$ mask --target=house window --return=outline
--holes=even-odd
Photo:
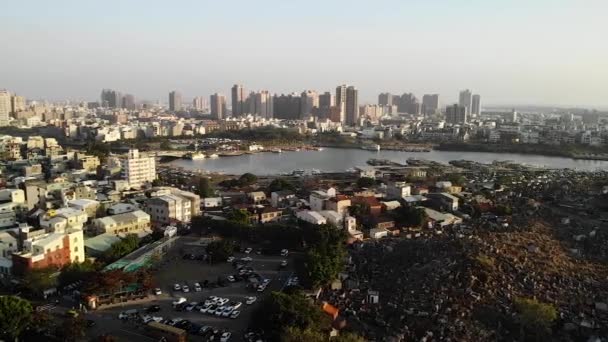
[[[78,252],[78,247],[77,245],[74,249],[74,252]]]

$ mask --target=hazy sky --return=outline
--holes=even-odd
[[[418,0],[306,0],[213,0],[172,1],[138,0],[22,0],[18,1],[0,0],[0,86],[32,98],[96,100],[104,87],[132,93],[138,98],[167,101],[167,93],[173,89],[180,90],[185,98],[219,92],[228,95],[230,86],[238,82],[250,89],[267,89],[278,93],[314,89],[325,92],[344,82],[359,87],[361,102],[375,102],[379,92],[440,93],[442,103],[450,103],[457,99],[458,90],[468,88],[481,94],[485,104],[545,104],[608,107],[608,0]]]

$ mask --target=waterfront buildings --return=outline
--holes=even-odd
[[[216,93],[210,96],[210,106],[211,116],[216,119],[219,120],[223,119],[226,115],[226,98],[223,94]]]
[[[140,187],[144,184],[149,182],[150,183],[156,179],[156,166],[154,157],[141,155],[137,149],[131,149],[129,152],[127,157],[121,160],[122,173],[123,179],[127,180],[130,186],[134,188]]]
[[[470,115],[471,114],[472,106],[472,94],[470,90],[466,89],[467,90],[462,90],[459,94],[459,106],[464,107],[465,109],[466,115]]]
[[[232,111],[232,116],[237,117],[245,114],[245,104],[247,97],[246,92],[243,86],[239,84],[235,84],[231,89]]]
[[[439,109],[439,94],[425,94],[424,96],[423,94],[422,105],[422,113],[426,116],[437,114],[437,113]]]
[[[464,124],[468,122],[468,113],[466,107],[459,105],[455,104],[446,108],[446,122],[450,124]]]

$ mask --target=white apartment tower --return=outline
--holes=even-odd
[[[466,113],[467,115],[471,114],[472,104],[472,92],[468,89],[464,90],[462,90],[459,94],[459,106],[464,107],[465,107]]]
[[[122,171],[122,175],[125,180],[127,180],[130,186],[135,188],[140,187],[147,182],[153,182],[156,178],[156,170],[154,157],[140,156],[138,149],[130,149],[127,158],[121,160]]]
[[[11,95],[8,91],[4,90],[0,90],[0,127],[9,125],[11,108]]]

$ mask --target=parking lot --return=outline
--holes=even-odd
[[[140,316],[147,315],[144,311],[149,305],[159,305],[160,311],[148,315],[160,316],[165,320],[181,318],[201,327],[208,326],[221,331],[224,330],[232,333],[231,341],[241,341],[244,333],[247,328],[253,311],[262,299],[271,292],[281,290],[292,274],[291,259],[277,255],[266,255],[256,254],[255,246],[250,254],[239,252],[234,255],[236,260],[248,257],[253,260],[242,264],[244,269],[251,268],[249,272],[269,282],[265,290],[260,292],[255,288],[248,288],[246,278],[231,282],[227,280],[227,276],[240,274],[234,265],[225,261],[212,265],[197,257],[203,255],[205,250],[201,244],[190,238],[184,236],[155,272],[156,281],[163,294],[151,297],[149,302],[102,309],[89,313],[86,317],[97,321],[97,325],[90,330],[91,336],[107,333],[132,341],[139,330],[143,332],[143,324],[134,319],[126,320],[119,320],[117,315],[127,310],[138,309]],[[228,299],[230,304],[241,302],[239,317],[234,318],[211,315],[195,311],[175,310],[173,302],[182,297],[186,299],[185,305],[191,302],[203,303],[210,295]],[[176,283],[182,288],[186,284],[189,288],[189,293],[173,290]],[[251,305],[246,304],[246,297],[254,296],[258,299]],[[195,283],[199,283],[202,288],[199,292],[195,291]],[[288,260],[288,266],[280,266],[283,260]],[[194,260],[184,256],[194,255]],[[147,340],[143,335],[137,339]]]

